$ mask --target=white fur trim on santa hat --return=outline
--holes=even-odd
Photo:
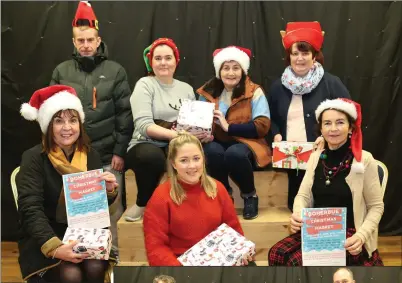
[[[247,75],[250,64],[250,59],[248,55],[246,53],[239,49],[235,47],[226,47],[216,54],[213,59],[213,63],[215,68],[216,76],[219,80],[220,76],[220,69],[223,63],[227,61],[233,61],[231,60],[238,62],[245,73]]]
[[[317,108],[315,112],[316,118],[317,121],[323,111],[330,109],[340,110],[350,115],[353,119],[357,120],[357,111],[355,105],[351,103],[338,99],[328,100],[328,99],[324,101],[317,107]]]
[[[365,169],[364,164],[360,162],[355,161],[352,163],[351,170],[352,172],[359,173],[364,173]]]
[[[38,110],[34,107],[33,107],[28,103],[23,103],[21,106],[20,112],[23,117],[28,120],[32,121],[37,119],[38,114]]]
[[[84,122],[85,116],[82,105],[80,100],[77,96],[70,93],[66,91],[62,91],[55,94],[44,101],[39,110],[37,120],[44,135],[47,131],[48,126],[54,114],[61,110],[71,109],[75,110],[79,113],[82,123]]]

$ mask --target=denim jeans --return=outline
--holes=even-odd
[[[247,197],[255,195],[254,173],[254,157],[247,145],[235,142],[229,143],[224,143],[217,141],[212,142],[208,143],[203,146],[206,157],[206,165],[208,173],[210,176],[222,182],[230,194],[232,194],[232,188],[230,187],[228,177],[230,176],[233,181],[238,185],[241,192],[241,197]]]

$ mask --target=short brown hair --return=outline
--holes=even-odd
[[[73,27],[72,30],[72,34],[74,39],[75,37],[74,30],[77,29],[81,30],[79,31],[84,31],[88,29],[92,29],[96,32],[95,35],[97,37],[99,37],[99,31],[97,29],[89,27],[90,26],[79,26],[77,27]]]
[[[46,134],[43,134],[42,137],[43,152],[49,153],[51,150],[55,149],[56,145],[54,141],[53,122],[56,117],[60,117],[63,112],[65,112],[71,117],[77,117],[79,121],[80,129],[80,134],[76,142],[77,147],[79,151],[83,151],[88,152],[90,149],[90,140],[84,129],[82,121],[79,114],[76,110],[72,109],[65,110],[61,110],[55,113],[52,118],[48,126]]]
[[[298,50],[303,52],[307,52],[311,51],[314,59],[322,65],[324,65],[324,56],[321,50],[318,51],[313,48],[309,43],[305,42],[297,42],[295,43]],[[285,60],[286,66],[289,66],[290,64],[290,56],[292,52],[293,43],[286,51]]]
[[[165,283],[176,283],[176,281],[173,277],[166,275],[158,275],[160,276],[156,276],[153,280],[153,283],[158,283],[162,282]]]

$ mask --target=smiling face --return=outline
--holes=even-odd
[[[237,61],[228,61],[223,64],[220,71],[220,77],[226,89],[230,91],[240,82],[242,75],[242,69],[240,65]]]
[[[155,48],[153,52],[152,63],[152,68],[154,73],[158,78],[160,77],[167,78],[165,77],[172,78],[175,72],[176,66],[176,59],[173,52],[172,48],[167,45],[160,45]]]
[[[173,169],[176,169],[178,179],[186,183],[191,184],[195,184],[199,182],[204,170],[204,161],[202,153],[200,149],[196,144],[192,143],[186,143],[177,148],[177,152],[172,162]]]
[[[343,145],[347,140],[349,133],[352,133],[352,127],[350,123],[346,114],[342,112],[333,109],[329,109],[322,112],[321,123],[321,132],[328,145],[329,149],[336,149]]]
[[[292,69],[297,76],[305,76],[309,71],[312,67],[315,61],[315,57],[314,59],[312,51],[302,51],[298,49],[298,43],[294,43],[291,48],[290,57],[290,64]]]
[[[69,150],[78,139],[80,135],[80,122],[77,111],[73,110],[64,110],[54,117],[52,121],[53,136],[54,142],[59,147],[64,150]]]

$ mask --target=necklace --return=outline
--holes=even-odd
[[[352,153],[349,151],[344,157],[338,166],[328,167],[325,161],[327,158],[327,153],[326,155],[324,151],[320,157],[322,159],[323,171],[326,180],[325,182],[326,186],[327,186],[331,185],[331,181],[338,173],[343,171],[349,168],[353,157]]]

